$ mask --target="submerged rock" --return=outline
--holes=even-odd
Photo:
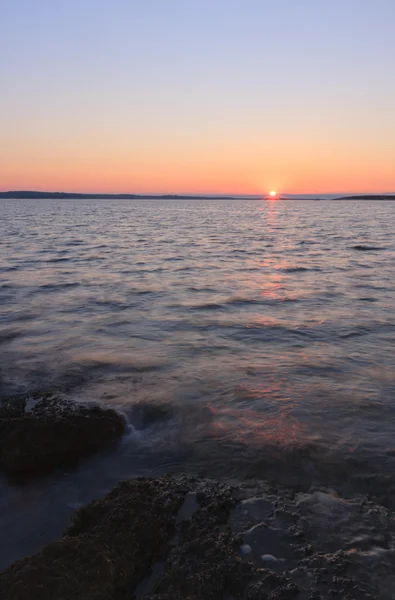
[[[33,474],[68,465],[83,457],[101,449],[120,438],[124,431],[126,423],[123,417],[114,410],[95,405],[82,405],[55,395],[34,396],[7,402],[0,409],[0,466],[10,474]]]

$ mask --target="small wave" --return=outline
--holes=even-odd
[[[244,297],[235,296],[230,298],[224,302],[224,305],[228,306],[232,306],[239,307],[258,304],[262,301],[259,299]]]
[[[135,307],[135,304],[131,303],[126,304],[115,300],[114,301],[108,300],[96,300],[96,302],[92,303],[92,308],[107,309],[111,311],[122,311],[132,307]]]
[[[110,372],[117,373],[125,372],[129,374],[134,373],[138,374],[159,371],[165,367],[165,362],[147,358],[147,360],[130,358],[116,353],[111,354],[92,351],[78,354],[74,358],[74,365],[78,365],[78,375],[82,374],[86,377],[90,377],[93,373],[98,372],[103,373],[106,369]]]
[[[182,306],[178,304],[169,305],[170,308],[177,309],[183,308],[192,311],[201,311],[205,310],[209,311],[224,310],[235,308],[245,308],[257,306],[272,306],[290,302],[298,302],[299,298],[289,297],[280,297],[276,298],[260,298],[256,299],[252,298],[231,298],[221,303],[211,302],[187,306]],[[220,326],[217,322],[216,326]]]
[[[204,287],[190,286],[187,291],[194,292],[211,293],[215,293],[217,290],[214,288],[208,287]]]
[[[278,270],[289,273],[298,272],[303,272],[308,271],[311,269],[304,267],[300,267],[294,266],[296,267],[287,267],[278,269]]]
[[[194,310],[216,310],[224,308],[224,306],[223,304],[213,303],[206,303],[204,304],[198,305],[191,307]]]
[[[67,262],[71,260],[70,258],[66,257],[58,257],[56,258],[49,259],[45,262],[53,263],[62,262]]]
[[[275,323],[264,323],[252,321],[244,326],[243,328],[236,331],[234,337],[245,337],[245,329],[249,330],[249,336],[254,335],[261,337],[263,332],[267,340],[270,339],[278,341],[282,340],[290,342],[296,338],[294,337],[310,338],[317,337],[314,332],[308,329],[302,329],[292,328]]]
[[[140,268],[139,273],[153,273],[162,272],[166,270],[162,267],[159,267],[155,268],[141,269]]]
[[[77,287],[81,284],[78,282],[67,282],[69,283],[58,284],[54,284],[52,283],[39,286],[38,291],[55,291],[73,287]]]
[[[231,298],[223,303],[226,305],[236,307],[242,307],[252,305],[276,305],[282,303],[293,302],[297,302],[299,299],[292,297],[279,297],[271,298],[273,297],[252,298],[248,298],[238,297]]]
[[[352,246],[351,248],[358,251],[375,251],[384,250],[387,248],[374,246],[364,245],[354,245],[356,246]]]
[[[92,256],[88,256],[76,259],[72,259],[76,262],[82,263],[94,261],[102,261],[107,259],[104,256],[94,255]],[[61,260],[71,260],[69,259],[58,259],[60,260],[47,261],[50,262],[58,262]]]
[[[357,330],[354,330],[343,333],[338,336],[342,339],[347,339],[355,337],[359,337],[363,336],[373,331],[369,328],[362,327]]]
[[[22,336],[24,334],[20,331],[12,330],[6,330],[2,332],[0,332],[0,344],[4,343],[9,342],[17,338]]]

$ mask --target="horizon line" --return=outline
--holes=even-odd
[[[258,194],[260,193],[208,192],[203,193],[191,192],[130,192],[96,191],[65,191],[17,189],[12,190],[0,188],[0,194],[3,196],[7,194],[39,194],[91,196],[97,195],[100,196],[135,196],[143,198],[146,197],[155,197],[159,198],[172,196],[181,198],[185,197],[202,198],[208,197],[213,198],[217,197],[238,198],[263,198],[269,195],[269,192]],[[287,197],[288,196],[301,198],[308,196],[320,197],[320,195],[325,196],[352,196],[356,195],[373,196],[395,195],[395,191],[378,191],[372,192],[360,191],[346,192],[338,191],[336,192],[330,191],[328,192],[301,192],[297,193],[291,192],[277,192],[277,198]]]

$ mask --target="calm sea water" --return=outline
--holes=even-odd
[[[75,399],[93,399],[122,409],[129,418],[130,428],[118,451],[86,461],[76,469],[22,487],[1,481],[0,534],[13,540],[0,558],[4,562],[35,549],[60,531],[74,507],[108,489],[121,476],[190,469],[234,478],[263,477],[292,485],[329,484],[349,493],[360,492],[381,495],[395,488],[395,385],[394,354],[395,330],[395,202],[280,201],[99,201],[1,200],[0,205],[0,396],[56,389]]]

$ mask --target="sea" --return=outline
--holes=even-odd
[[[0,205],[0,399],[43,392],[55,392],[77,401],[102,403],[123,412],[129,425],[118,447],[85,460],[72,469],[22,483],[0,478],[0,539],[8,541],[0,548],[0,567],[36,550],[60,536],[74,510],[110,490],[122,478],[180,472],[194,473],[236,481],[261,479],[298,489],[329,487],[348,497],[365,493],[388,506],[395,496],[395,202],[352,200],[151,200],[1,200]]]

